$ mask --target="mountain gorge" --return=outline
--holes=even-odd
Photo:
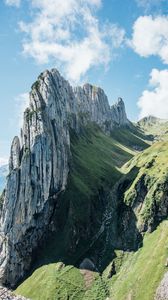
[[[30,103],[24,114],[24,122],[20,137],[15,137],[12,143],[9,164],[9,173],[6,186],[1,197],[0,220],[0,283],[15,289],[15,293],[31,299],[91,299],[99,300],[109,299],[164,300],[168,299],[167,278],[167,251],[168,180],[167,122],[151,117],[142,120],[136,124],[131,123],[126,116],[124,101],[120,97],[117,102],[110,107],[107,97],[102,89],[88,84],[73,89],[55,68],[41,74],[33,85],[30,94]]]

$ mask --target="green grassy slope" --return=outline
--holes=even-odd
[[[72,266],[61,267],[62,263],[53,264],[44,266],[36,270],[31,277],[28,278],[23,284],[19,286],[15,293],[23,295],[26,297],[29,297],[33,300],[66,300],[70,299],[79,300],[85,299],[86,300],[102,300],[106,298],[109,294],[108,286],[105,280],[103,280],[99,274],[93,272],[80,270]]]
[[[72,154],[70,166],[70,172],[68,180],[68,184],[65,192],[59,197],[58,210],[55,217],[56,222],[56,227],[60,228],[60,232],[53,234],[45,249],[44,249],[40,255],[40,265],[44,263],[49,263],[57,261],[65,261],[66,263],[75,264],[79,259],[89,248],[92,242],[90,236],[95,234],[99,229],[104,208],[99,194],[107,190],[111,189],[114,184],[123,176],[123,172],[121,168],[123,164],[134,156],[138,152],[133,148],[137,144],[145,148],[149,145],[144,141],[135,136],[135,139],[132,138],[132,143],[128,144],[129,130],[123,129],[124,134],[121,140],[120,136],[116,131],[113,138],[104,134],[97,126],[91,125],[84,129],[78,137],[73,131],[71,134],[71,152]],[[71,251],[74,249],[69,249],[69,245],[73,245],[74,235],[77,234],[81,237],[81,242],[78,247],[78,251]],[[90,232],[88,232],[88,228],[90,228]]]
[[[72,154],[71,161],[71,170],[66,191],[59,197],[59,209],[56,215],[57,224],[60,228],[60,232],[54,233],[41,253],[38,253],[38,259],[41,267],[37,267],[36,271],[17,288],[16,293],[26,296],[33,300],[40,299],[44,300],[48,299],[52,300],[57,299],[64,300],[68,299],[105,300],[113,290],[115,294],[118,289],[114,279],[108,281],[106,276],[101,277],[97,274],[93,273],[90,287],[86,286],[86,279],[88,275],[83,275],[79,269],[68,265],[69,260],[74,265],[88,250],[93,241],[87,238],[87,229],[91,230],[90,235],[98,230],[101,222],[103,206],[102,201],[98,195],[101,190],[111,189],[117,181],[135,166],[140,169],[143,168],[140,161],[145,162],[145,154],[147,163],[151,151],[145,150],[143,158],[139,155],[124,167],[121,167],[136,154],[138,149],[143,149],[149,146],[142,133],[135,128],[131,129],[119,129],[112,133],[111,137],[104,134],[96,126],[90,126],[83,131],[79,137],[72,132],[71,137],[71,150]],[[73,246],[72,240],[76,234],[80,236],[82,240],[76,250],[69,249],[70,244]],[[140,256],[140,265],[142,257],[138,254],[141,248],[136,254],[131,254],[124,258],[123,262],[135,264],[134,255]],[[64,269],[60,267],[60,261],[64,261],[67,265]],[[138,274],[138,266],[134,266]],[[118,296],[113,300],[120,300]],[[148,253],[147,247],[143,250]],[[146,259],[145,252],[144,253],[144,260]],[[151,267],[152,263],[149,267],[149,273]],[[129,284],[125,282],[126,287]]]
[[[130,205],[135,208],[136,213],[138,220],[139,226],[145,222],[152,226],[156,224],[157,225],[160,221],[166,217],[167,213],[166,194],[168,190],[168,184],[167,186],[168,178],[168,141],[161,141],[155,143],[150,147],[142,153],[136,156],[131,160],[123,166],[123,172],[127,173],[126,178],[129,176],[129,172],[136,168],[138,171],[136,177],[132,177],[132,182],[130,186],[125,193],[125,201],[127,205]],[[141,196],[138,190],[141,188]]]
[[[101,278],[97,273],[92,273],[91,278],[90,286],[86,287],[86,277],[80,270],[72,266],[62,267],[61,263],[53,264],[44,266],[36,270],[24,283],[20,285],[16,291],[16,293],[29,297],[33,300],[54,300],[58,299],[63,300],[73,299],[78,300],[103,300],[107,299],[114,300],[125,300],[129,299],[134,300],[153,300],[157,288],[164,274],[167,270],[165,264],[168,254],[168,234],[168,221],[164,221],[160,225],[152,234],[146,234],[143,247],[136,252],[127,252],[124,254],[119,251],[115,251],[118,257],[114,260],[120,265],[116,276],[115,274],[111,279],[107,279],[110,267],[110,266],[105,270]]]
[[[144,132],[149,135],[153,135],[155,138],[155,140],[163,140],[168,139],[168,121],[163,119],[161,119],[151,116],[144,118],[140,120],[137,124],[139,129],[140,129]]]
[[[113,276],[111,280],[109,280],[110,299],[119,300],[153,300],[157,288],[164,274],[167,270],[165,263],[168,256],[168,221],[164,221],[164,222],[160,224],[156,231],[150,234],[146,234],[143,247],[135,253],[127,253],[126,257],[123,261],[122,265],[117,275]],[[108,268],[105,272],[104,277],[107,276]]]
[[[16,292],[32,299],[44,300],[48,299],[52,300],[59,299],[68,299],[68,296],[74,297],[74,299],[81,299],[85,291],[84,279],[82,275],[79,270],[71,266],[67,266],[64,268],[62,268],[61,263],[53,264],[46,265],[36,270],[31,277],[28,278],[25,283],[24,283],[18,288]]]

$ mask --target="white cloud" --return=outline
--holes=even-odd
[[[152,55],[156,55],[160,57],[163,62],[164,63],[168,64],[168,16],[159,16],[155,17],[149,16],[142,16],[138,18],[134,24],[133,29],[133,34],[132,39],[129,44],[133,48],[136,53],[143,57],[148,57]]]
[[[14,6],[19,7],[21,2],[21,0],[5,0],[5,3],[10,6]]]
[[[16,113],[15,112],[16,118],[16,122],[20,129],[21,126],[22,128],[23,122],[23,114],[25,110],[29,105],[29,93],[23,93],[19,95],[15,98],[15,103],[16,103],[15,107]]]
[[[147,12],[154,8],[160,8],[162,4],[165,4],[163,3],[167,1],[163,0],[136,0],[137,5],[140,7],[141,7]]]
[[[149,80],[150,89],[146,90],[144,90],[138,102],[138,105],[140,109],[140,118],[150,115],[153,115],[160,118],[167,119],[168,119],[168,69],[163,70],[159,71],[158,69],[153,69],[150,75],[150,82]]]
[[[101,0],[70,0],[66,1],[58,0],[31,0],[31,5],[33,13],[32,21],[28,23],[20,22],[20,30],[25,33],[25,38],[23,42],[23,53],[34,58],[38,63],[43,64],[51,63],[56,66],[62,69],[68,79],[75,82],[80,80],[81,76],[85,75],[88,70],[94,66],[104,65],[106,66],[115,55],[114,53],[116,48],[120,47],[124,40],[125,31],[114,24],[109,24],[101,25],[96,15],[96,10],[101,7],[102,3]]]

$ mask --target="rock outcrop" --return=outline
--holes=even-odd
[[[155,296],[155,300],[168,300],[168,272],[166,272],[158,288]]]
[[[3,194],[3,205],[1,213],[0,228],[0,281],[2,284],[15,285],[26,273],[29,269],[31,264],[34,251],[36,250],[49,228],[53,231],[52,224],[52,217],[57,204],[57,199],[59,195],[66,187],[69,170],[70,148],[70,127],[78,133],[81,125],[89,122],[94,122],[107,132],[110,132],[114,126],[120,126],[127,125],[129,122],[126,116],[124,104],[121,98],[115,105],[110,108],[107,97],[101,89],[88,84],[73,90],[67,81],[62,78],[57,70],[53,70],[42,73],[32,87],[30,94],[30,103],[24,114],[24,123],[21,133],[21,139],[15,137],[12,143],[9,164],[9,172],[6,188]]]
[[[3,300],[30,300],[25,298],[26,297],[18,296],[14,295],[11,291],[6,288],[0,286],[0,299]]]
[[[127,117],[125,110],[125,106],[123,101],[120,97],[117,102],[118,103],[116,103],[110,107],[107,97],[102,89],[91,85],[90,84],[86,84],[82,87],[78,87],[74,89],[74,93],[77,100],[78,107],[78,111],[80,114],[82,113],[88,116],[88,119],[92,122],[94,122],[100,126],[103,130],[107,132],[113,130],[114,126],[118,126],[118,127],[127,125],[130,123]]]
[[[112,119],[114,124],[116,124],[120,127],[121,126],[123,126],[130,123],[127,118],[127,115],[126,114],[124,100],[123,102],[122,98],[118,98],[118,100],[111,108],[111,119]]]

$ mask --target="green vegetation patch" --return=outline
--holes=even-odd
[[[111,298],[109,299],[122,300],[130,299],[133,300],[153,300],[157,288],[164,274],[167,270],[165,266],[165,263],[168,256],[168,221],[163,221],[160,225],[152,234],[146,234],[144,241],[143,247],[136,252],[126,253],[127,259],[123,263],[118,274],[113,276],[109,281],[109,285]]]

